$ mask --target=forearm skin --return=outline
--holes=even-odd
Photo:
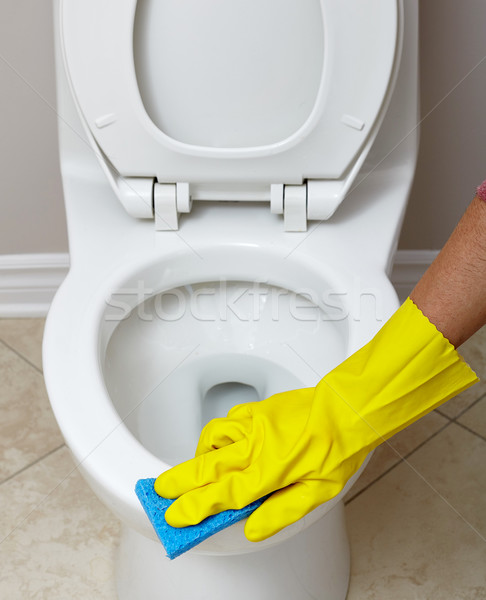
[[[410,295],[411,299],[446,338],[457,348],[486,323],[486,202],[478,194],[468,208],[443,248]]]

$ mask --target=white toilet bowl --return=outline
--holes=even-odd
[[[137,479],[154,476],[192,455],[202,426],[211,418],[224,415],[233,404],[264,398],[279,391],[314,385],[327,372],[368,341],[399,304],[388,275],[414,171],[416,152],[416,3],[368,1],[370,12],[397,18],[395,40],[401,51],[399,64],[389,71],[381,96],[371,129],[362,142],[348,136],[336,158],[326,149],[335,170],[343,160],[348,166],[338,178],[299,184],[293,172],[289,185],[266,184],[262,175],[268,167],[271,183],[277,171],[264,160],[286,152],[287,158],[277,170],[285,171],[305,132],[278,148],[209,148],[205,159],[203,147],[175,140],[167,141],[146,124],[139,104],[126,121],[122,107],[96,118],[104,90],[88,83],[100,47],[99,30],[86,56],[87,71],[83,74],[83,33],[96,4],[90,0],[86,5],[56,2],[63,43],[57,43],[61,162],[70,242],[71,270],[55,298],[47,319],[43,352],[46,383],[53,410],[78,467],[98,496],[124,523],[117,574],[119,598],[213,599],[254,597],[259,600],[315,598],[344,599],[349,578],[349,554],[342,500],[364,467],[348,483],[340,495],[266,541],[254,545],[244,538],[242,522],[222,531],[175,561],[168,561],[133,491]],[[201,164],[220,176],[217,183],[166,184],[158,172],[169,153],[181,153],[181,163],[171,162],[170,170],[200,174]],[[133,24],[136,2],[126,0],[117,16],[123,35],[116,35],[112,47],[122,46]],[[330,9],[325,50],[332,55],[342,8],[323,0],[318,6]],[[306,218],[329,218],[346,195],[345,201],[333,217],[307,233],[302,231],[302,191],[307,199]],[[106,44],[99,71],[92,74],[95,81],[113,61],[111,44]],[[243,167],[261,172],[251,184],[237,185]],[[154,194],[155,219],[158,232],[149,217],[146,192]],[[94,28],[108,27],[110,14],[106,3]],[[156,180],[145,177],[144,161],[152,162]],[[315,210],[315,191],[324,192],[323,209]],[[326,63],[331,72],[346,59],[342,56]],[[360,132],[358,121],[349,118],[343,127]],[[177,230],[178,213],[191,211]],[[121,163],[134,159],[133,171],[128,173]],[[316,150],[306,149],[298,155],[301,162]],[[117,150],[115,142],[127,134],[127,143]],[[279,212],[284,212],[285,227],[302,232],[285,232]],[[130,156],[131,138],[139,150]],[[69,78],[60,59],[63,53]],[[388,35],[379,43],[390,44]],[[122,77],[113,83],[123,87]]]
[[[301,254],[282,259],[282,248],[246,247],[242,244],[203,248],[195,246],[199,256],[179,244],[178,252],[150,255],[123,265],[95,290],[73,270],[57,295],[47,321],[44,350],[46,380],[54,412],[79,468],[99,497],[121,518],[125,526],[118,565],[120,597],[202,598],[201,585],[214,599],[251,593],[258,598],[315,597],[325,584],[328,598],[344,598],[350,561],[341,499],[362,471],[354,476],[340,495],[263,543],[253,544],[245,540],[242,522],[210,538],[182,559],[169,562],[132,490],[137,479],[154,476],[193,454],[201,427],[210,418],[223,415],[235,403],[264,398],[283,390],[314,385],[322,375],[370,338],[382,322],[397,306],[396,296],[384,274],[368,281],[351,280]],[[103,280],[105,267],[90,266],[90,277]],[[282,564],[288,564],[287,576],[282,573]],[[255,569],[264,560],[265,570]],[[154,595],[162,586],[164,594]]]

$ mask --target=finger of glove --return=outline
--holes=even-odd
[[[242,441],[211,452],[206,453],[178,465],[162,473],[155,481],[154,488],[157,494],[170,499],[177,498],[193,489],[213,483],[219,480],[229,472],[244,469],[248,466],[249,460],[247,453],[247,445],[243,439]]]
[[[245,535],[249,541],[256,542],[264,540],[297,521],[321,504],[333,497],[332,492],[327,493],[324,482],[317,481],[298,482],[275,492],[256,510],[250,515],[245,525]]]
[[[178,498],[166,511],[165,518],[168,524],[174,527],[183,527],[199,523],[207,517],[221,512],[225,510],[242,508],[266,494],[267,490],[261,490],[255,485],[257,478],[247,471],[233,472],[229,474],[220,481],[191,491]]]
[[[239,441],[248,435],[251,428],[251,419],[247,417],[241,419],[227,418],[215,419],[209,422],[202,430],[195,453],[196,457],[207,452],[224,447],[228,445]]]

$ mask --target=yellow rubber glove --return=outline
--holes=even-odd
[[[249,517],[245,526],[245,536],[252,541],[260,541],[272,535],[338,494],[361,465],[370,451],[393,435],[477,381],[477,377],[452,346],[411,301],[407,300],[369,343],[325,376],[316,387],[280,393],[262,401],[238,405],[229,411],[227,418],[211,420],[202,432],[195,458],[165,472],[155,481],[155,492],[169,498],[178,498],[166,512],[166,521],[175,528],[198,523],[208,516],[230,508],[240,508],[271,492],[275,492]]]

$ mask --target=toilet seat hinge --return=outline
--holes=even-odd
[[[307,185],[305,183],[301,185],[285,185],[283,192],[283,203],[284,225],[285,231],[292,232],[305,232],[307,229]]]
[[[284,229],[289,232],[305,232],[307,228],[307,220],[326,220],[330,218],[344,198],[348,190],[351,178],[344,180],[305,180],[303,184],[271,184],[269,194],[267,186],[234,186],[230,189],[207,184],[191,185],[187,182],[169,183],[158,183],[155,178],[133,177],[118,177],[114,186],[125,208],[130,215],[137,218],[154,218],[156,231],[178,231],[178,213],[191,213],[193,200],[234,201],[255,201],[270,200],[270,209],[273,214],[280,214],[284,216]]]
[[[128,214],[133,217],[141,219],[155,219],[155,230],[178,230],[178,214],[191,212],[192,205],[188,183],[158,183],[154,177],[122,177],[112,169],[106,169],[109,180]]]
[[[284,225],[285,231],[292,232],[306,231],[307,227],[307,183],[299,185],[272,184],[270,194],[270,206],[272,214],[280,214],[284,216]]]
[[[189,183],[183,183],[170,184],[164,183],[155,183],[153,190],[153,202],[155,221],[155,229],[159,231],[173,231],[178,229],[178,213],[189,213],[192,207],[192,203],[189,191]]]
[[[345,197],[354,178],[349,176],[343,180],[307,180],[301,185],[291,185],[275,184],[271,186],[271,212],[275,214],[284,214],[285,231],[292,232],[302,232],[307,230],[307,221],[317,220],[322,221],[329,219],[334,213]]]

